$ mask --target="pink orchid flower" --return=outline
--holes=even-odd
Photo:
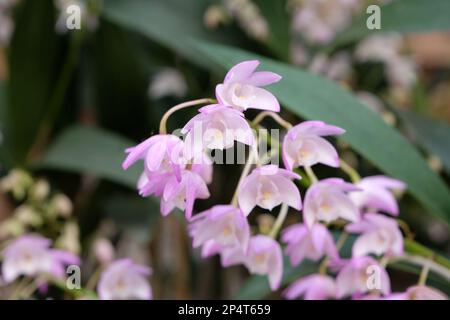
[[[418,286],[413,286],[408,288],[405,292],[401,293],[393,293],[385,298],[387,300],[448,300],[448,297],[443,293],[437,289],[426,286],[420,285],[416,285]]]
[[[202,154],[204,149],[219,149],[221,150],[233,147],[235,141],[250,145],[254,145],[254,136],[251,127],[241,112],[229,107],[222,105],[217,104],[213,105],[209,105],[199,109],[200,113],[193,117],[184,127],[181,132],[186,135],[186,153],[190,159],[196,155]]]
[[[292,170],[296,167],[301,166],[311,166],[320,163],[333,167],[339,167],[339,156],[333,145],[323,138],[322,136],[338,135],[342,134],[346,131],[336,126],[329,125],[321,121],[306,121],[295,126],[288,131],[284,139],[282,152],[284,165],[287,169]]]
[[[346,227],[346,231],[352,233],[363,233],[356,240],[353,245],[352,252],[353,256],[362,256],[370,254],[381,255],[385,254],[391,256],[399,256],[403,255],[403,239],[402,234],[395,220],[376,213],[368,213],[364,215],[362,220],[358,222],[349,224]]]
[[[315,183],[308,189],[305,196],[303,213],[304,221],[308,227],[312,227],[315,222],[322,221],[328,223],[340,218],[353,222],[358,221],[360,217],[360,213],[347,194],[348,192],[357,191],[357,187],[339,178],[328,178]]]
[[[293,283],[284,291],[283,296],[287,299],[291,300],[296,299],[303,296],[305,300],[316,300],[335,299],[337,290],[336,285],[334,279],[328,276],[324,275],[316,274],[310,275],[299,279]]]
[[[137,161],[144,159],[145,171],[149,177],[150,176],[155,173],[164,173],[173,172],[180,181],[181,177],[181,170],[185,167],[186,161],[184,157],[184,144],[181,139],[173,135],[164,134],[160,134],[151,137],[134,147],[126,149],[127,157],[122,165],[123,169],[127,169]]]
[[[216,85],[216,96],[219,102],[224,105],[231,106],[240,111],[244,111],[250,108],[279,112],[280,108],[279,104],[275,96],[268,91],[259,87],[268,85],[279,81],[282,77],[272,72],[265,71],[255,72],[260,62],[256,60],[252,60],[242,62],[232,67],[227,74],[223,84]]]
[[[175,176],[171,176],[165,184],[164,191],[161,200],[161,212],[163,216],[166,216],[175,208],[185,211],[185,215],[187,219],[191,219],[195,199],[207,199],[210,195],[205,182],[200,175],[192,171],[184,170],[181,173],[181,181],[178,181]]]
[[[210,240],[214,240],[216,246],[215,250],[220,251],[220,248],[227,247],[240,247],[243,253],[246,253],[250,237],[250,227],[246,218],[243,214],[240,209],[230,205],[216,205],[210,209],[199,214],[193,217],[188,231],[193,239],[193,247],[196,248],[203,245]],[[208,256],[210,251],[205,251]],[[210,241],[209,246],[212,244]]]
[[[362,190],[361,192],[353,193],[350,196],[352,200],[359,209],[367,209],[373,211],[383,211],[392,215],[396,216],[399,214],[399,210],[397,202],[391,190],[403,190],[407,187],[404,183],[398,180],[383,176],[372,176],[364,178],[355,185]]]
[[[280,168],[275,165],[266,165],[254,169],[250,175],[245,178],[239,191],[238,198],[239,205],[245,215],[248,215],[256,205],[266,209],[271,210],[282,203],[284,203],[295,209],[300,210],[302,205],[299,191],[295,184],[291,179],[300,179],[300,176],[290,171]]]
[[[152,290],[146,278],[151,274],[152,270],[148,267],[136,264],[129,259],[123,259],[113,262],[101,275],[97,289],[99,298],[103,300],[123,300],[132,299],[147,300],[152,299]]]
[[[30,276],[36,276],[40,274],[49,274],[57,278],[64,278],[65,274],[65,265],[74,264],[80,264],[79,258],[69,252],[50,248],[51,240],[38,235],[24,235],[14,240],[6,247],[2,253],[3,257],[2,270],[3,277],[5,282],[9,283],[13,281],[21,275]]]
[[[345,262],[345,263],[336,278],[337,292],[338,298],[343,298],[354,294],[359,295],[375,290],[377,290],[386,295],[390,294],[390,279],[385,269],[374,259],[368,256],[364,256],[360,257],[355,257]]]
[[[286,253],[290,258],[292,266],[297,266],[302,262],[305,257],[313,261],[317,261],[325,255],[329,256],[333,260],[339,258],[338,253],[332,236],[328,229],[323,224],[316,223],[310,228],[303,224],[295,224],[285,229],[282,235],[282,240],[287,244]]]

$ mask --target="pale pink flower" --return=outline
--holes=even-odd
[[[301,199],[299,191],[292,179],[300,179],[300,176],[288,170],[282,169],[274,165],[266,165],[254,169],[250,175],[245,178],[239,191],[238,198],[239,205],[245,215],[248,215],[257,204],[262,208],[270,210],[283,203],[288,205],[297,210],[301,210]]]
[[[390,279],[385,269],[374,259],[368,256],[364,256],[360,257],[355,257],[345,262],[345,264],[340,271],[336,278],[337,292],[338,298],[343,298],[354,294],[359,295],[375,290],[379,290],[382,294],[386,295],[390,294]]]
[[[207,199],[210,195],[205,182],[200,175],[192,171],[184,170],[181,173],[181,181],[178,181],[175,176],[171,176],[165,184],[164,191],[161,200],[161,212],[163,216],[166,216],[175,208],[185,211],[185,215],[187,219],[191,219],[195,199]]]
[[[79,258],[68,252],[50,248],[51,240],[38,235],[24,235],[14,240],[6,247],[2,253],[3,257],[2,270],[3,278],[5,282],[9,283],[13,281],[21,275],[30,276],[35,276],[41,274],[49,274],[58,278],[63,278],[65,274],[65,265],[74,264],[79,264]]]
[[[336,285],[334,279],[328,276],[324,275],[316,274],[311,275],[307,276],[299,279],[293,283],[284,291],[283,296],[287,299],[291,300],[296,299],[303,296],[305,300],[315,300],[336,299]]]
[[[404,190],[407,186],[401,181],[384,176],[373,176],[364,178],[355,185],[362,191],[350,194],[350,197],[357,207],[362,210],[378,211],[382,211],[390,214],[396,216],[399,214],[399,210],[396,198],[392,192],[392,190]]]
[[[132,299],[147,300],[152,299],[152,291],[147,279],[147,277],[153,272],[148,267],[136,264],[131,259],[124,259],[113,262],[101,275],[97,289],[99,298],[103,300],[123,300]]]
[[[278,242],[270,237],[261,235],[250,237],[250,240],[247,253],[245,254],[238,250],[234,249],[228,249],[223,252],[225,261],[227,266],[242,263],[246,266],[250,273],[261,275],[267,275],[269,279],[269,283],[272,290],[277,290],[281,283],[283,268],[283,261],[281,248]]]
[[[231,68],[224,79],[224,83],[216,86],[216,95],[219,102],[224,105],[231,106],[240,111],[244,111],[249,108],[273,111],[277,112],[281,109],[275,96],[268,91],[259,87],[268,85],[279,81],[282,77],[272,72],[265,71],[255,72],[260,62],[256,60],[250,60],[239,63]]]
[[[343,134],[345,130],[325,123],[321,121],[306,121],[291,128],[286,135],[283,142],[283,149],[282,154],[285,167],[290,170],[299,166],[311,166],[318,163],[322,163],[334,167],[339,167],[339,157],[333,145],[326,140],[322,138],[323,136],[338,135]]]
[[[137,161],[144,159],[144,168],[148,176],[155,173],[163,174],[164,173],[172,172],[176,175],[178,179],[181,179],[181,170],[185,167],[186,161],[184,157],[184,145],[181,139],[173,135],[163,134],[155,135],[135,146],[127,149],[125,151],[128,155],[122,165],[123,169],[127,169]]]
[[[393,293],[385,298],[387,300],[448,300],[448,297],[443,293],[437,289],[426,286],[420,285],[416,285],[418,286],[413,286],[408,288],[405,292],[401,293]]]
[[[246,218],[243,214],[240,209],[230,205],[216,205],[210,209],[199,214],[193,217],[188,231],[193,239],[193,247],[196,248],[202,246],[207,242],[211,240],[214,240],[216,246],[215,251],[225,247],[238,247],[245,253],[247,249],[250,237],[250,227]],[[208,252],[211,248],[210,246],[205,253],[206,256],[209,256]],[[212,245],[211,241],[208,246]]]
[[[346,193],[358,190],[354,185],[339,178],[328,178],[315,183],[307,190],[304,201],[303,215],[305,224],[311,228],[316,221],[323,221],[327,223],[331,222],[339,218],[354,222],[359,220],[360,216],[360,212],[353,203]]]
[[[338,258],[338,253],[332,236],[328,229],[323,224],[316,223],[310,228],[303,224],[295,224],[285,229],[282,235],[282,240],[287,244],[286,249],[286,253],[290,258],[292,266],[297,266],[302,262],[305,257],[313,261],[317,261],[326,255],[334,260]]]
[[[356,240],[353,245],[352,252],[353,256],[362,256],[370,254],[380,255],[399,256],[403,254],[403,237],[397,223],[394,219],[386,217],[380,214],[372,213],[366,213],[363,217],[361,221],[349,224],[345,228],[347,232],[356,233],[363,233]]]
[[[199,109],[200,113],[193,117],[184,127],[181,132],[186,135],[185,143],[187,156],[191,158],[203,153],[205,149],[226,149],[234,146],[234,140],[249,145],[253,145],[254,141],[254,136],[251,127],[241,112],[229,107],[218,104],[213,105],[209,105]]]

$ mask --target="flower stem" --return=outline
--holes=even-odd
[[[361,178],[358,172],[346,162],[342,159],[340,159],[340,167],[349,177],[353,183],[356,183],[360,181],[361,179]]]
[[[214,99],[206,98],[202,98],[204,99],[200,99],[189,101],[176,105],[168,110],[163,116],[161,119],[160,124],[159,130],[160,134],[166,134],[167,132],[166,125],[169,118],[169,117],[177,111],[185,108],[201,104],[214,103],[217,101]]]
[[[288,129],[292,128],[292,124],[282,118],[282,117],[275,113],[270,111],[264,111],[260,113],[253,119],[252,124],[252,125],[256,126],[258,124],[265,118],[269,116],[270,117],[274,119],[278,124],[287,129]]]
[[[305,171],[312,184],[316,183],[317,181],[318,183],[318,179],[317,177],[310,166],[304,166]]]
[[[287,216],[288,211],[288,207],[289,208],[287,204],[283,203],[281,207],[280,211],[274,224],[269,234],[269,236],[275,239],[281,228]]]
[[[426,260],[428,261],[423,265],[419,278],[418,283],[418,285],[422,286],[426,284],[426,281],[429,273],[430,267],[430,260]]]

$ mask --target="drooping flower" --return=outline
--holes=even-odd
[[[213,105],[209,105],[199,109],[200,113],[193,117],[184,127],[181,132],[186,135],[186,153],[189,159],[203,153],[205,149],[219,149],[221,150],[233,147],[235,141],[250,145],[254,145],[254,136],[249,124],[241,112],[229,107],[218,104]]]
[[[79,258],[68,252],[49,248],[51,245],[51,240],[38,235],[24,235],[12,241],[4,250],[2,254],[3,255],[2,272],[5,282],[9,283],[13,281],[21,275],[32,276],[36,276],[40,274],[49,274],[55,277],[60,278],[64,277],[65,273],[64,265],[75,264],[79,264]]]
[[[238,198],[239,205],[245,215],[248,215],[256,205],[266,209],[271,210],[282,203],[286,204],[297,210],[301,210],[301,199],[299,191],[292,179],[300,179],[300,176],[288,170],[282,169],[274,165],[266,165],[254,169],[250,175],[245,178],[239,191]]]
[[[448,297],[443,293],[437,289],[426,286],[420,285],[416,285],[418,286],[413,286],[408,288],[405,292],[399,293],[393,293],[385,298],[387,300],[448,300]]]
[[[224,79],[224,83],[216,86],[216,95],[218,100],[221,104],[233,107],[240,111],[244,111],[250,108],[255,109],[267,110],[277,112],[281,109],[276,98],[268,91],[259,87],[274,83],[280,80],[281,76],[272,72],[265,71],[255,72],[260,62],[256,60],[250,60],[239,63],[231,68]]]
[[[123,300],[132,299],[147,300],[152,299],[152,291],[147,279],[147,277],[153,272],[148,267],[136,264],[131,259],[124,259],[113,262],[101,275],[97,289],[100,299],[105,300]]]
[[[243,214],[240,209],[230,205],[216,205],[210,209],[199,214],[193,217],[188,231],[193,238],[193,247],[196,248],[213,239],[216,246],[215,250],[220,251],[221,248],[228,247],[239,247],[244,254],[247,250],[250,237],[250,228],[246,218]],[[208,246],[211,246],[211,241]],[[210,251],[206,251],[205,254],[209,252]]]
[[[207,199],[210,195],[205,182],[200,175],[192,171],[186,170],[181,171],[181,180],[179,182],[175,176],[171,176],[166,182],[161,200],[161,212],[163,216],[167,215],[175,208],[185,211],[185,215],[187,219],[191,219],[195,199]]]
[[[368,213],[363,216],[361,221],[349,224],[345,227],[347,232],[356,233],[363,233],[356,240],[353,245],[352,252],[353,256],[362,256],[370,254],[381,255],[399,256],[403,254],[403,238],[401,232],[397,223],[394,219],[386,217],[380,214],[372,213]]]
[[[390,279],[385,269],[374,259],[368,256],[364,256],[360,257],[355,257],[347,261],[340,271],[336,278],[337,292],[337,298],[343,298],[355,294],[360,295],[375,290],[377,290],[384,295],[390,294]]]
[[[283,159],[285,167],[290,170],[299,166],[311,166],[318,163],[322,163],[334,167],[339,167],[339,157],[336,150],[329,142],[322,138],[323,136],[338,135],[343,134],[345,130],[325,123],[320,121],[306,121],[291,128],[286,135],[283,142]]]
[[[185,167],[186,161],[184,157],[184,145],[181,139],[173,135],[165,134],[160,134],[153,136],[133,147],[126,149],[127,157],[122,165],[123,169],[127,169],[137,161],[144,159],[145,171],[148,177],[149,176],[156,173],[160,174],[164,173],[173,172],[180,181],[181,177],[181,170]]]
[[[283,270],[283,265],[282,252],[279,243],[270,237],[262,235],[257,235],[250,238],[248,249],[246,255],[236,248],[228,248],[222,251],[222,262],[225,262],[224,266],[228,266],[243,263],[252,274],[264,275],[268,276],[270,286],[272,290],[277,290],[279,287],[281,282]]]
[[[395,216],[399,215],[399,210],[397,202],[391,190],[402,190],[406,188],[406,185],[401,181],[384,176],[372,176],[361,179],[356,185],[361,191],[350,194],[350,197],[357,207],[362,210],[381,211],[388,213]]]
[[[291,300],[296,299],[303,296],[305,300],[323,300],[331,298],[332,299],[336,298],[336,285],[334,279],[328,276],[324,275],[316,274],[310,275],[299,279],[293,283],[284,291],[283,296],[287,299]]]
[[[304,201],[303,215],[305,224],[309,227],[312,227],[315,222],[322,221],[328,223],[339,218],[354,222],[359,220],[360,214],[358,210],[346,193],[359,190],[356,186],[339,178],[328,178],[315,183],[307,190]]]
[[[287,244],[286,253],[290,258],[292,266],[298,266],[303,260],[305,258],[316,261],[326,255],[333,259],[338,259],[338,253],[331,234],[325,226],[319,223],[316,223],[310,228],[303,224],[295,224],[285,229],[282,235],[282,240]]]

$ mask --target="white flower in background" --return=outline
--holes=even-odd
[[[184,77],[179,71],[173,68],[166,68],[156,74],[150,84],[148,92],[151,98],[157,99],[168,96],[173,96],[178,98],[182,98],[186,93],[188,88]]]
[[[8,45],[14,29],[14,23],[11,16],[12,12],[12,8],[17,2],[17,0],[0,0],[0,47]]]
[[[411,58],[402,54],[403,44],[403,38],[397,34],[387,34],[383,35],[374,35],[365,39],[359,43],[354,54],[356,61],[363,62],[381,62],[385,64],[386,68],[386,75],[390,84],[394,87],[401,88],[409,88],[414,84],[417,78],[416,73],[417,66]]]
[[[314,73],[323,75],[331,80],[340,81],[346,80],[350,78],[352,71],[352,67],[351,56],[346,52],[340,52],[330,57],[324,54],[319,54],[314,57],[310,65],[309,70]]]
[[[293,31],[298,33],[310,42],[314,44],[322,44],[327,43],[333,39],[335,35],[347,27],[352,20],[353,14],[361,8],[361,1],[355,0],[305,0],[298,4],[294,3],[294,10],[292,22]]]
[[[266,40],[269,34],[269,28],[267,22],[261,14],[259,8],[250,0],[225,0],[225,6],[232,16],[235,17],[238,23],[246,32],[249,36],[258,40],[262,41]]]

